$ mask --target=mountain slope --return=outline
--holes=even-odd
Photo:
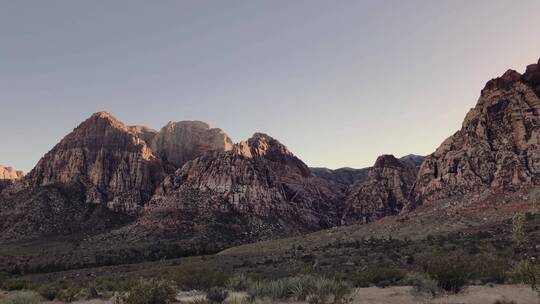
[[[234,145],[230,151],[213,151],[187,163],[173,175],[166,178],[142,216],[132,227],[131,232],[153,231],[161,235],[167,235],[173,238],[187,239],[192,237],[230,244],[296,234],[334,226],[338,224],[340,198],[343,196],[325,181],[312,175],[308,167],[291,153],[287,148],[276,140],[264,134],[258,133],[246,141]]]
[[[233,144],[231,139],[221,129],[215,128],[210,128],[208,124],[198,121],[183,121],[179,122],[170,122],[160,130],[160,132],[153,138],[151,147],[158,157],[174,166],[178,169],[188,161],[192,160],[209,151],[227,151],[231,149]]]
[[[0,200],[0,239],[21,239],[49,234],[70,234],[79,231],[93,232],[125,222],[130,217],[136,214],[143,204],[150,199],[155,189],[164,176],[164,170],[160,160],[155,157],[144,141],[131,129],[106,112],[100,112],[93,115],[77,127],[40,160],[34,169],[27,175],[3,191]]]
[[[408,205],[410,201],[410,192],[414,184],[419,164],[424,157],[418,156],[407,156],[401,159],[397,159],[392,155],[383,155],[378,157],[373,167],[370,168],[366,180],[358,182],[351,186],[350,192],[346,200],[346,205],[343,215],[343,224],[365,223],[379,219],[386,216],[399,214],[404,206]]]
[[[461,129],[443,142],[437,150],[426,158],[419,171],[414,192],[415,205],[470,193],[478,193],[487,189],[498,191],[512,191],[525,186],[540,184],[540,75],[539,64],[534,64],[527,67],[526,72],[522,75],[512,70],[507,71],[502,77],[491,80],[486,84],[476,105],[466,116]]]

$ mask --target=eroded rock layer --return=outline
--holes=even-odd
[[[24,176],[26,174],[22,171],[20,171],[15,169],[11,167],[7,167],[0,165],[0,193],[6,187],[10,185],[16,180]]]
[[[414,192],[414,203],[419,204],[475,192],[483,191],[488,188],[503,191],[514,190],[523,186],[540,184],[540,74],[539,63],[528,66],[526,72],[522,75],[510,69],[501,77],[489,81],[483,90],[476,106],[466,115],[461,129],[443,142],[439,148],[425,160],[419,171]]]
[[[330,227],[338,225],[340,194],[324,180],[313,176],[307,166],[278,141],[264,134],[257,133],[247,141],[234,145],[230,151],[208,153],[187,163],[173,175],[166,178],[143,215],[134,226],[143,231],[153,228],[158,228],[159,233],[169,232],[183,238],[196,237],[236,243],[248,240],[271,238]]]
[[[151,197],[164,176],[161,161],[155,157],[145,141],[132,128],[125,125],[106,112],[100,112],[93,115],[77,127],[40,160],[34,169],[27,175],[5,189],[0,198],[0,230],[3,238],[25,238],[43,234],[72,233],[85,227],[91,232],[119,223],[128,216],[134,216]]]
[[[410,203],[410,193],[414,183],[419,164],[424,157],[418,156],[407,156],[401,159],[397,159],[392,155],[383,155],[378,157],[374,165],[369,170],[367,179],[359,182],[353,185],[347,198],[342,220],[343,224],[364,223],[382,218],[383,217],[400,213],[404,207]]]
[[[158,157],[178,168],[187,162],[209,151],[227,151],[231,149],[233,144],[231,139],[221,129],[215,128],[210,128],[208,124],[198,121],[183,121],[179,122],[171,122],[162,128],[152,141],[151,147]]]

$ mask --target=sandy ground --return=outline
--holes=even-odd
[[[493,286],[470,286],[460,293],[455,295],[447,295],[433,298],[425,296],[412,295],[411,291],[412,287],[397,287],[381,288],[373,287],[357,289],[354,298],[354,304],[494,304],[495,301],[500,300],[514,301],[517,304],[540,304],[538,295],[527,286],[523,285],[495,285]],[[203,296],[201,293],[182,293],[176,298],[184,303]],[[108,300],[93,299],[95,300],[73,302],[80,304],[106,304],[113,302]],[[0,304],[3,298],[7,294],[0,291]],[[235,293],[231,296],[238,297],[242,297],[240,293]],[[295,302],[288,302],[288,304],[292,304]],[[60,303],[58,302],[47,302],[50,303]]]
[[[381,289],[376,287],[364,288],[359,288],[354,303],[361,304],[422,304],[456,304],[460,303],[467,304],[493,304],[497,300],[502,300],[513,301],[519,304],[539,304],[539,299],[536,293],[532,291],[530,287],[522,285],[494,285],[493,287],[487,286],[470,286],[462,292],[456,295],[450,295],[433,298],[418,296],[414,296],[411,292],[411,287],[393,287]]]

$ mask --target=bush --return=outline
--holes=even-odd
[[[228,296],[228,291],[222,288],[217,287],[213,287],[207,292],[206,297],[207,300],[213,303],[222,303]]]
[[[256,298],[269,298],[275,301],[293,298],[298,301],[302,301],[306,300],[310,303],[328,303],[329,299],[333,299],[332,302],[336,304],[347,303],[350,299],[348,298],[352,291],[351,287],[343,282],[338,280],[321,277],[317,277],[307,275],[303,276],[291,277],[268,281],[253,282],[248,289],[248,295],[251,302]]]
[[[41,297],[36,293],[31,291],[21,291],[8,296],[2,303],[5,304],[34,304],[41,303],[42,301]]]
[[[508,260],[502,258],[492,257],[484,255],[480,255],[475,258],[469,268],[472,270],[471,274],[475,279],[479,279],[483,283],[496,283],[501,284],[506,281],[507,273],[509,269],[509,265]]]
[[[438,285],[438,282],[425,274],[417,273],[411,273],[406,275],[402,282],[404,284],[409,285],[413,287],[413,293],[420,294],[426,294],[431,296],[435,296],[440,293],[441,290]]]
[[[401,269],[391,268],[380,268],[376,269],[368,269],[362,274],[358,277],[355,285],[364,286],[369,286],[370,283],[382,288],[398,284],[406,275],[406,271]]]
[[[186,290],[208,290],[213,287],[223,287],[227,286],[228,278],[225,273],[218,271],[210,269],[190,267],[191,268],[185,268],[179,271],[173,275],[174,281],[179,285],[181,289]]]
[[[242,273],[242,274],[237,275],[229,279],[227,286],[230,290],[237,291],[245,291],[247,290],[249,285],[252,281],[252,280]]]
[[[31,280],[27,279],[8,279],[3,282],[2,287],[4,289],[8,291],[21,290],[25,289],[29,289],[32,284]]]
[[[41,296],[47,300],[51,301],[57,298],[59,293],[60,293],[60,289],[58,285],[54,284],[47,284],[40,286],[37,290],[37,291]]]
[[[74,286],[70,286],[70,287],[63,289],[59,291],[56,298],[61,301],[69,303],[74,301],[77,300],[77,296],[81,289]]]
[[[514,266],[513,275],[517,280],[530,285],[531,289],[536,292],[537,292],[540,297],[540,265],[534,264],[525,260],[520,262]]]
[[[160,280],[150,279],[151,280],[140,279],[130,290],[127,296],[123,301],[127,304],[165,304],[172,303],[175,299],[176,291],[173,285],[169,282],[164,280]]]
[[[444,256],[434,256],[428,264],[428,273],[433,279],[437,280],[439,287],[447,291],[457,293],[461,291],[463,287],[467,284],[469,276],[469,266],[462,259],[454,257]]]
[[[95,280],[95,287],[97,291],[112,291],[110,292],[119,291],[130,291],[131,287],[138,283],[138,281],[136,278],[128,277],[120,277],[112,276],[110,277],[100,277]]]

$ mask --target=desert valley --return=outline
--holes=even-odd
[[[343,169],[310,168],[279,140],[261,132],[235,144],[224,131],[199,121],[170,122],[158,131],[142,126],[128,126],[108,112],[96,112],[76,127],[39,160],[36,166],[26,174],[10,167],[0,167],[0,288],[8,291],[5,302],[18,290],[33,290],[46,300],[67,302],[89,298],[140,303],[170,303],[171,299],[158,299],[160,293],[171,294],[177,288],[184,292],[171,297],[186,303],[248,301],[331,303],[464,303],[531,303],[537,298],[535,280],[539,279],[540,201],[540,62],[529,65],[523,73],[510,70],[486,83],[475,106],[466,115],[460,128],[427,157],[413,154],[398,158],[389,153],[379,156],[371,168]],[[369,300],[370,296],[386,293],[385,300]]]

